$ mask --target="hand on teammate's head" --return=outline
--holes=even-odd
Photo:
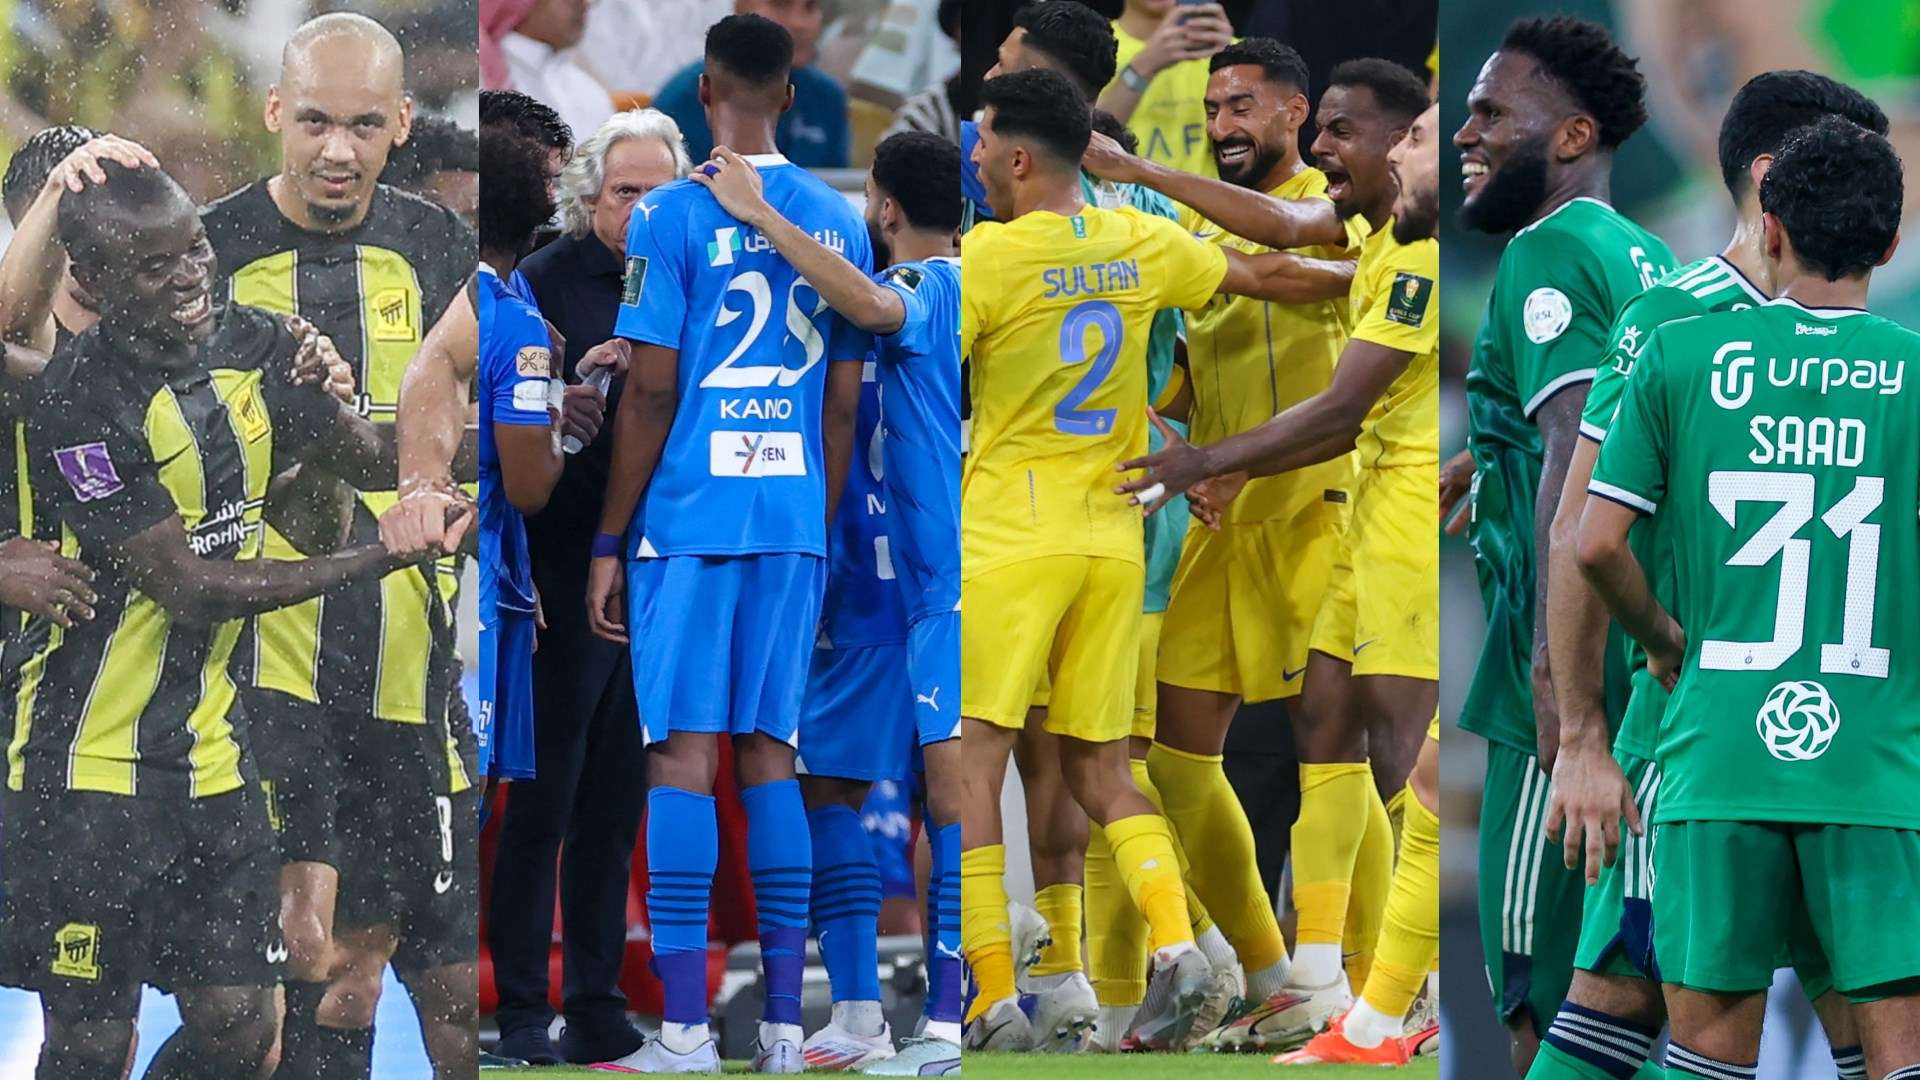
[[[159,169],[159,163],[156,157],[142,145],[116,135],[102,135],[88,141],[67,155],[48,176],[47,186],[74,192],[82,191],[88,183],[105,184],[108,178],[100,163],[110,160],[130,170],[145,167]]]
[[[1102,179],[1118,182],[1130,182],[1135,179],[1133,170],[1140,160],[1134,155],[1129,153],[1113,138],[1095,129],[1091,134],[1088,146],[1081,163],[1085,170]]]

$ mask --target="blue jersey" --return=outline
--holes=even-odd
[[[825,555],[826,480],[821,425],[827,363],[864,358],[870,337],[837,314],[762,235],[728,215],[702,186],[682,180],[656,188],[636,204],[630,220],[623,293],[614,332],[633,341],[678,350],[677,409],[661,455],[629,528],[629,557],[787,553]],[[765,199],[780,213],[869,273],[873,262],[865,224],[841,194],[777,154],[747,158],[760,171]]]
[[[837,649],[904,643],[907,633],[907,605],[897,584],[899,550],[890,526],[889,501],[882,478],[888,468],[883,451],[881,396],[874,363],[865,367],[857,418],[853,459],[830,532],[828,577],[820,624],[819,647]]]
[[[482,610],[500,609],[531,613],[534,609],[534,596],[523,516],[508,501],[501,479],[499,457],[493,433],[495,423],[549,427],[549,387],[552,365],[550,342],[542,317],[532,304],[515,296],[496,274],[485,268],[477,276],[479,347],[476,381],[479,415],[480,566]]]
[[[894,564],[910,622],[935,612],[954,610],[960,599],[959,531],[961,458],[960,437],[961,363],[959,353],[960,272],[957,258],[937,258],[922,262],[897,264],[876,278],[903,300],[906,316],[900,329],[876,339],[877,370],[884,434],[882,442],[887,509],[886,524]]]

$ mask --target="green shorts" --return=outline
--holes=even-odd
[[[1654,938],[1662,979],[1691,989],[1725,993],[1762,991],[1772,984],[1774,969],[1787,959],[1798,968],[1811,996],[1817,996],[1820,965],[1830,964],[1831,985],[1858,1003],[1912,990],[1892,986],[1920,978],[1920,832],[1878,827],[1689,820],[1659,826],[1655,846]]]
[[[1574,962],[1579,970],[1659,981],[1659,969],[1653,948],[1651,904],[1653,877],[1652,835],[1634,836],[1622,820],[1619,851],[1612,866],[1602,868],[1597,883],[1584,889],[1581,928]],[[1657,763],[1616,749],[1614,756],[1634,794],[1635,805],[1643,822],[1650,821],[1657,804],[1660,775]]]
[[[1484,960],[1496,1007],[1503,1022],[1511,1023],[1524,1016],[1541,1035],[1560,1008],[1570,984],[1576,942],[1580,931],[1583,878],[1564,866],[1561,845],[1548,843],[1544,836],[1550,782],[1534,754],[1489,742],[1479,828],[1479,918]]]

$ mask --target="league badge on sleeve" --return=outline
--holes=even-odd
[[[71,487],[78,501],[87,502],[106,497],[122,490],[126,486],[118,475],[105,442],[92,442],[55,450],[54,455],[60,471]]]
[[[1385,318],[1390,321],[1411,326],[1420,326],[1425,319],[1433,287],[1433,281],[1429,278],[1409,272],[1398,272],[1390,292]]]
[[[647,269],[648,261],[645,256],[629,256],[626,261],[621,301],[622,306],[631,306],[637,304],[641,293]]]

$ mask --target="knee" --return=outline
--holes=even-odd
[[[316,1013],[317,1022],[324,1027],[352,1030],[366,1029],[372,1025],[381,993],[380,977],[377,969],[372,973],[355,971],[334,979],[328,986]]]
[[[332,942],[330,933],[317,912],[297,906],[282,919],[282,933],[287,953],[288,970],[290,977],[298,981],[318,982],[327,980],[332,960]]]
[[[795,778],[794,749],[791,745],[758,732],[734,739],[735,770],[738,781],[743,788]]]
[[[128,1020],[84,1023],[64,1023],[48,1016],[40,1061],[39,1075],[88,1079],[119,1080],[128,1063],[133,1026]]]
[[[191,1036],[202,1060],[235,1063],[250,1073],[264,1064],[275,1046],[279,1033],[279,1021],[272,1009],[261,999],[235,1002],[204,1011]]]
[[[701,794],[711,794],[718,765],[718,736],[682,732],[653,744],[648,751],[648,776],[651,787],[672,787]]]

